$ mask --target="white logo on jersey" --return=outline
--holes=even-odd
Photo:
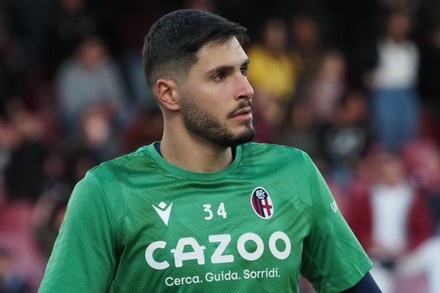
[[[165,224],[166,225],[168,225],[170,215],[172,207],[172,203],[168,205],[164,202],[161,202],[158,207],[152,205],[155,210],[157,213],[161,218]]]
[[[336,213],[338,211],[338,207],[336,201],[333,201],[330,205],[334,213]]]
[[[213,264],[230,263],[234,262],[236,255],[228,254],[231,250],[230,245],[235,242],[230,234],[222,234],[218,235],[211,235],[207,238],[209,243],[218,243],[217,247],[210,257],[205,255],[206,246],[199,243],[199,241],[192,237],[179,238],[173,249],[166,246],[170,245],[165,241],[156,241],[151,243],[145,250],[145,258],[148,265],[152,268],[158,270],[163,270],[168,268],[172,265],[166,260],[155,259],[159,255],[154,251],[161,250],[164,252],[169,251],[174,255],[174,267],[177,268],[183,267],[185,261],[197,261],[197,265],[205,265],[207,259]],[[263,255],[268,245],[270,253],[277,259],[283,260],[288,258],[291,252],[291,243],[289,237],[284,232],[276,231],[265,241],[257,234],[248,232],[241,235],[236,242],[237,251],[239,256],[244,259],[250,261],[256,261]],[[247,250],[246,242],[252,242],[256,248],[251,251]],[[275,244],[279,241],[283,243],[284,249],[281,249]]]

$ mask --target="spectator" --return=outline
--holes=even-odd
[[[316,159],[319,154],[319,147],[318,128],[314,120],[313,111],[310,101],[306,100],[297,100],[292,103],[293,105],[289,107],[285,119],[280,127],[279,134],[276,139],[276,142],[282,144],[295,147],[308,152],[312,158]]]
[[[3,171],[5,187],[8,200],[26,200],[32,203],[37,199],[42,190],[45,179],[44,165],[44,161],[48,153],[48,148],[43,139],[43,130],[40,122],[22,103],[13,103],[9,108],[8,119],[1,132],[0,142],[8,157],[5,165]]]
[[[63,152],[52,150],[45,161],[46,178],[42,193],[38,197],[37,201],[32,207],[31,222],[37,244],[46,262],[51,252],[54,240],[57,234],[60,216],[70,194],[71,188],[67,183],[65,179],[65,169],[67,169]]]
[[[438,143],[434,140],[425,138],[412,141],[403,147],[402,153],[403,161],[407,171],[412,181],[417,187],[423,191],[424,196],[428,199],[430,208],[434,214],[437,235],[440,235],[440,151]]]
[[[108,54],[107,49],[102,40],[96,37],[90,37],[83,40],[77,50],[75,56],[63,63],[58,72],[56,84],[58,91],[61,118],[65,124],[68,139],[75,141],[79,138],[84,138],[87,144],[91,144],[93,148],[99,148],[118,135],[126,114],[127,106],[125,87],[115,62]],[[116,145],[106,145],[112,147]]]
[[[322,31],[321,26],[316,17],[310,13],[302,12],[292,17],[290,21],[290,29],[292,44],[291,54],[298,65],[300,69],[300,74],[298,82],[297,96],[301,99],[302,85],[307,83],[310,78],[315,75],[321,65],[325,50],[322,37]]]
[[[264,24],[262,35],[262,42],[252,45],[247,52],[252,65],[249,67],[248,77],[256,92],[255,105],[258,115],[269,127],[276,128],[282,121],[286,112],[286,107],[292,99],[295,89],[297,74],[296,68],[291,57],[288,52],[288,38],[286,25],[280,18],[272,18]],[[258,128],[258,121],[256,126]]]
[[[438,280],[440,251],[439,241],[433,238],[433,224],[430,212],[424,198],[411,184],[405,172],[400,157],[383,153],[378,155],[375,162],[375,178],[369,187],[356,194],[351,194],[348,221],[364,248],[372,259],[374,264],[372,273],[384,293],[393,292],[397,284],[396,279],[421,274],[426,276],[429,293],[439,292],[440,288],[439,278]]]
[[[366,98],[366,93],[358,89],[349,89],[339,103],[331,121],[321,125],[319,132],[319,138],[320,154],[329,168],[329,177],[345,190],[351,182],[353,174],[356,166],[369,150],[372,139],[371,130],[369,126],[368,115],[368,110]]]
[[[385,29],[381,38],[376,42],[377,64],[367,78],[367,85],[371,91],[371,108],[373,127],[379,143],[388,151],[394,152],[399,151],[401,146],[418,135],[420,118],[420,102],[418,93],[416,89],[419,64],[419,51],[415,43],[409,36],[411,25],[411,16],[403,9],[392,9],[386,19]]]
[[[346,89],[346,82],[345,78],[346,70],[346,65],[344,57],[341,52],[336,49],[325,52],[323,56],[320,64],[316,72],[310,76],[310,79],[303,90],[304,98],[309,99],[314,113],[313,114],[315,122],[319,124],[324,124],[330,122],[336,114],[337,105],[339,104]]]

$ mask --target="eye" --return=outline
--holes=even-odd
[[[243,76],[247,76],[248,71],[248,67],[247,66],[245,67],[240,68],[240,71]]]
[[[226,73],[223,71],[219,71],[221,72],[217,72],[213,77],[213,80],[216,81],[221,81],[225,79],[226,77]]]

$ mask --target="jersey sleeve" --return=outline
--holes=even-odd
[[[117,218],[112,211],[102,189],[101,185],[91,172],[75,186],[68,204],[65,217],[56,241],[39,290],[40,293],[62,292],[67,293],[72,292],[107,292],[114,274],[116,259],[114,244],[114,228]]]
[[[308,156],[304,153],[304,170],[305,182],[303,188],[310,192],[311,213],[310,217],[311,227],[310,235],[306,239],[304,243],[302,273],[312,284],[317,292],[341,292],[355,285],[372,267],[372,263],[359,243],[340,212],[327,184],[321,174]]]

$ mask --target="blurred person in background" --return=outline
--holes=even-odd
[[[323,54],[313,70],[311,68],[305,69],[308,72],[301,76],[299,86],[299,90],[296,94],[294,100],[291,104],[292,109],[290,119],[286,124],[282,126],[282,140],[287,139],[287,144],[297,147],[304,147],[309,150],[315,159],[319,160],[323,159],[320,134],[320,129],[332,122],[337,114],[338,108],[341,101],[346,90],[346,84],[345,77],[346,67],[345,60],[340,51],[336,49],[332,49],[321,53]]]
[[[310,12],[305,12],[301,11],[290,18],[289,25],[290,38],[291,40],[290,53],[301,71],[297,81],[297,89],[295,98],[300,99],[302,98],[303,85],[307,85],[312,76],[314,76],[321,66],[323,57],[326,51],[322,33],[322,27],[316,15]]]
[[[44,260],[40,257],[31,228],[31,216],[33,207],[44,187],[46,176],[44,167],[45,161],[49,153],[49,148],[43,138],[44,134],[42,124],[38,117],[21,103],[15,102],[7,106],[7,115],[0,123],[0,150],[5,161],[0,167],[0,176],[4,186],[4,202],[0,214],[0,245],[6,248],[13,256],[9,261],[14,271],[29,284],[31,288],[35,288],[40,281],[44,270]]]
[[[358,192],[349,195],[350,199],[347,211],[348,221],[354,232],[374,263],[372,273],[384,293],[401,292],[394,290],[402,289],[400,282],[406,278],[421,276],[426,277],[426,287],[429,293],[440,292],[440,281],[438,277],[440,273],[440,241],[433,237],[433,222],[432,215],[425,197],[411,183],[405,171],[401,158],[394,154],[379,152],[372,156],[373,174],[369,185],[357,190]],[[409,292],[423,292],[421,288],[410,287]]]
[[[369,150],[373,139],[371,130],[368,119],[368,105],[366,93],[360,89],[354,88],[349,88],[346,92],[336,106],[335,112],[331,120],[320,125],[318,133],[319,140],[320,156],[328,166],[329,177],[339,186],[344,190],[348,188],[352,181],[354,173],[357,168],[357,164],[363,159]]]
[[[251,45],[247,52],[252,62],[248,74],[249,81],[254,85],[256,95],[255,98],[255,108],[257,113],[256,128],[260,130],[255,140],[266,141],[273,141],[277,128],[283,120],[286,114],[287,108],[291,101],[295,92],[296,80],[298,77],[298,70],[288,50],[288,34],[286,25],[281,18],[274,17],[268,20],[264,23],[261,35],[262,41]]]
[[[68,200],[75,184],[85,175],[86,171],[98,164],[93,153],[88,149],[84,147],[62,145],[53,149],[45,163],[45,169],[47,174],[44,188],[38,199],[32,209],[31,226],[37,243],[43,257],[48,260],[51,252],[61,224],[64,218],[64,215]]]
[[[325,124],[331,121],[336,116],[336,112],[346,90],[346,64],[345,59],[341,52],[335,48],[327,51],[323,56],[321,62],[315,74],[312,74],[308,83],[303,90],[304,98],[310,100],[313,111],[314,121],[319,125]]]
[[[276,138],[275,142],[278,143],[298,148],[307,152],[314,159],[318,157],[320,150],[319,143],[318,130],[319,130],[315,122],[313,113],[314,113],[310,100],[294,100],[292,104],[287,108],[287,112],[284,120],[279,127],[279,133]]]
[[[5,163],[2,170],[0,171],[3,176],[8,201],[25,201],[33,204],[37,199],[43,188],[45,175],[44,166],[44,162],[48,154],[49,150],[44,138],[44,130],[41,122],[22,102],[12,102],[8,107],[7,114],[7,118],[0,133],[0,146],[4,153],[5,159]]]
[[[402,151],[402,156],[405,167],[411,180],[422,192],[429,202],[429,206],[434,216],[437,237],[440,237],[440,148],[438,142],[431,137],[420,138],[405,145]]]
[[[290,53],[300,71],[296,82],[296,86],[293,101],[289,106],[289,114],[282,128],[280,140],[291,146],[302,148],[309,151],[313,158],[319,159],[320,152],[318,132],[320,125],[319,120],[326,121],[334,113],[336,101],[340,99],[344,87],[345,61],[337,49],[330,51],[326,48],[322,35],[322,27],[315,13],[308,10],[300,10],[289,18],[289,24],[291,39]]]
[[[32,211],[32,226],[36,243],[43,259],[47,262],[52,251],[54,243],[59,231],[59,229],[63,220],[68,199],[68,195],[70,195],[71,190],[62,185],[54,185],[51,189],[47,189],[41,194]]]
[[[119,143],[118,138],[129,108],[127,101],[125,84],[124,84],[118,67],[109,54],[106,46],[102,39],[94,36],[82,40],[73,56],[62,64],[57,72],[56,81],[57,94],[60,110],[60,118],[64,125],[66,138],[74,143],[79,141],[84,143],[97,151],[97,155],[103,160],[113,157],[119,153]]]
[[[407,9],[399,7],[390,7],[386,14],[384,27],[381,35],[377,41],[374,49],[375,63],[371,71],[366,72],[364,78],[365,85],[369,89],[371,98],[371,118],[375,134],[379,144],[387,151],[398,152],[404,144],[418,136],[420,123],[420,98],[416,87],[418,78],[419,62],[419,50],[416,44],[410,37],[412,18]]]

